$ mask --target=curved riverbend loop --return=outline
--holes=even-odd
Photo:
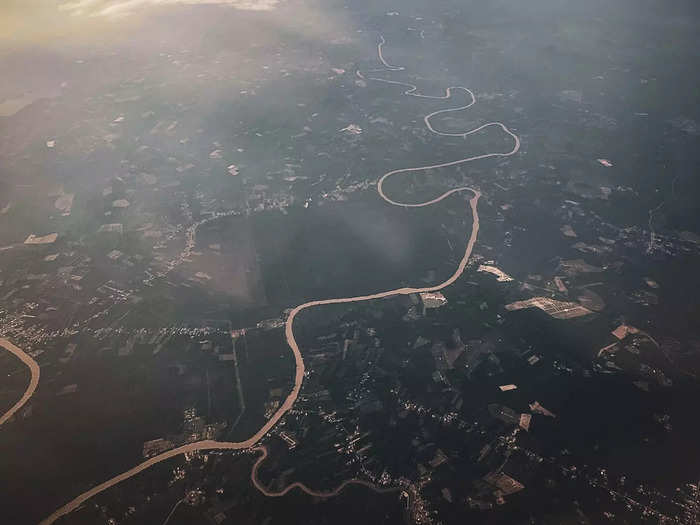
[[[405,67],[401,66],[392,65],[388,63],[385,59],[383,55],[383,46],[385,45],[386,41],[383,35],[379,35],[379,40],[377,48],[378,57],[383,66],[389,71],[401,71],[405,70]]]
[[[505,153],[489,153],[426,166],[398,169],[385,173],[378,181],[378,192],[381,198],[389,204],[406,208],[425,207],[437,203],[458,192],[469,191],[474,195],[469,201],[473,222],[472,230],[462,258],[454,273],[444,282],[434,286],[416,288],[406,287],[360,296],[309,301],[292,309],[285,323],[285,338],[295,358],[295,374],[294,385],[284,402],[270,419],[248,440],[240,442],[223,442],[208,440],[186,444],[153,457],[127,471],[88,490],[59,509],[42,521],[39,525],[50,525],[60,518],[76,509],[89,499],[121,482],[134,476],[156,464],[187,452],[210,450],[232,450],[253,449],[260,441],[293,406],[299,394],[303,381],[305,368],[301,352],[294,335],[293,328],[295,317],[304,310],[312,307],[335,304],[354,303],[416,293],[439,291],[453,284],[464,272],[478,236],[479,229],[478,202],[481,194],[478,190],[468,187],[453,188],[433,199],[418,203],[406,203],[393,200],[384,193],[383,184],[389,177],[399,174],[454,166],[491,157],[507,157],[515,154],[520,149],[520,141],[517,135],[500,122],[489,122],[464,133],[448,133],[435,130],[429,121],[432,117],[444,113],[464,110],[472,106],[476,100],[472,92],[465,87],[449,87],[443,96],[428,96],[415,93],[417,86],[383,79],[370,79],[409,87],[405,94],[419,98],[436,99],[451,99],[454,90],[462,90],[470,95],[472,101],[464,106],[436,111],[424,117],[424,122],[430,131],[439,136],[465,137],[491,126],[498,126],[515,141],[513,148]],[[333,497],[349,485],[354,484],[366,486],[378,492],[389,492],[392,488],[380,488],[366,481],[353,479],[345,481],[336,489],[326,492],[314,491],[298,481],[278,492],[273,492],[266,489],[257,478],[258,467],[267,457],[267,449],[263,446],[254,449],[262,452],[251,471],[251,482],[264,494],[271,497],[281,497],[296,488],[310,495],[320,497]],[[378,48],[379,59],[388,71],[401,71],[406,68],[389,64],[383,57],[384,38],[380,37]],[[364,78],[358,70],[358,77]]]
[[[0,337],[0,346],[4,348],[13,354],[18,358],[30,369],[31,375],[29,384],[22,397],[4,414],[0,418],[0,427],[9,420],[32,396],[38,385],[40,374],[40,369],[38,363],[29,355],[6,339]]]
[[[282,497],[294,489],[298,489],[311,496],[322,498],[327,498],[337,496],[346,488],[351,485],[360,485],[370,489],[378,493],[388,493],[397,491],[399,487],[378,487],[372,483],[367,481],[353,478],[345,481],[336,488],[329,491],[316,491],[311,489],[301,482],[294,482],[278,492],[270,491],[260,482],[257,474],[259,468],[262,463],[268,456],[268,450],[264,445],[253,450],[262,452],[262,454],[254,464],[251,475],[251,479],[256,488],[267,497]]]

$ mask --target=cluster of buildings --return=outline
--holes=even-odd
[[[182,431],[178,434],[171,435],[164,438],[158,438],[144,442],[142,449],[142,454],[144,458],[149,458],[160,454],[168,450],[184,444],[205,440],[214,440],[221,435],[227,426],[226,422],[212,423],[206,423],[205,418],[199,415],[194,407],[188,407],[183,412]]]

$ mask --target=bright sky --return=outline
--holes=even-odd
[[[85,39],[95,35],[104,37],[111,29],[115,29],[114,22],[133,18],[139,13],[155,7],[186,5],[209,5],[228,6],[233,9],[253,11],[271,11],[279,4],[281,0],[0,0],[0,51],[9,44],[46,44],[56,38]]]
[[[193,5],[197,4],[214,5],[227,5],[237,9],[252,10],[271,10],[277,5],[279,0],[65,0],[60,3],[59,9],[69,12],[75,15],[102,16],[122,16],[131,14],[142,9],[155,6],[172,5]]]

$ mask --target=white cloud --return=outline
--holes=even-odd
[[[172,5],[223,5],[242,10],[263,11],[273,10],[278,4],[280,0],[71,0],[60,4],[60,9],[75,15],[98,16],[125,16],[143,8]]]

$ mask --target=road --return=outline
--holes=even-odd
[[[23,395],[7,412],[0,417],[0,427],[9,420],[18,410],[22,408],[32,396],[38,385],[40,374],[40,369],[38,363],[29,355],[6,339],[0,337],[0,345],[18,358],[30,369],[31,375],[30,381]]]
[[[369,78],[386,83],[407,85],[411,88],[404,94],[420,98],[451,99],[453,91],[460,90],[470,94],[471,102],[465,106],[439,110],[425,116],[424,121],[429,130],[437,135],[465,137],[492,126],[498,126],[514,140],[513,148],[506,152],[497,152],[462,158],[437,164],[399,169],[387,172],[378,180],[377,189],[381,198],[391,205],[407,208],[426,207],[437,203],[458,192],[470,191],[474,195],[469,201],[473,222],[472,230],[459,264],[454,273],[446,280],[438,285],[418,288],[404,287],[361,296],[315,300],[301,304],[291,310],[285,324],[285,337],[295,359],[295,371],[294,384],[289,394],[277,411],[253,436],[243,442],[223,442],[208,440],[186,444],[153,457],[126,471],[86,491],[41,521],[39,525],[50,525],[60,518],[76,509],[92,497],[134,476],[156,464],[188,452],[211,450],[237,450],[254,448],[293,406],[297,399],[303,382],[305,367],[301,352],[294,335],[293,326],[297,315],[308,308],[336,304],[355,303],[417,293],[439,291],[453,284],[464,272],[478,236],[479,228],[478,202],[481,194],[478,190],[468,187],[453,188],[432,199],[418,203],[406,203],[392,199],[385,194],[383,186],[388,178],[399,174],[448,167],[493,157],[506,157],[516,154],[520,147],[520,139],[501,122],[491,122],[462,133],[448,133],[435,130],[430,121],[432,117],[447,112],[460,111],[470,107],[477,101],[472,92],[465,87],[449,87],[444,96],[430,96],[417,94],[415,85],[379,79]],[[370,483],[359,480],[347,480],[337,488],[328,492],[316,492],[297,482],[276,493],[268,491],[257,479],[257,471],[261,463],[267,456],[267,450],[263,447],[257,447],[264,452],[256,462],[251,474],[251,480],[262,493],[271,496],[281,496],[297,487],[308,494],[323,497],[330,497],[337,494],[350,484],[359,484],[379,490]],[[404,71],[403,67],[390,65],[385,61],[382,50],[385,41],[382,36],[377,48],[379,59],[388,71]]]
[[[179,506],[186,500],[182,499],[181,499],[175,503],[170,512],[167,516],[165,520],[162,525],[167,525],[167,524],[170,520]]]

